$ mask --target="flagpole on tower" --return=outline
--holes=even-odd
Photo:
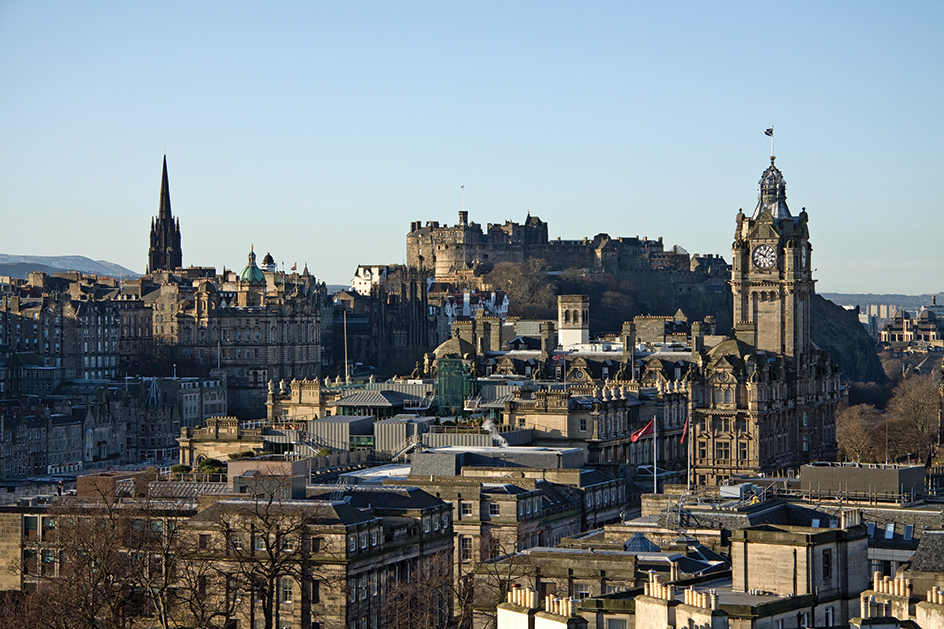
[[[774,126],[772,125],[771,127],[765,130],[765,134],[771,138],[771,148],[770,155],[772,162],[775,158],[774,147]]]
[[[461,210],[465,211],[464,210],[464,185],[461,185],[460,190],[461,188]]]

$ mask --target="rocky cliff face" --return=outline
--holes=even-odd
[[[875,350],[875,341],[859,322],[856,313],[845,309],[819,295],[814,295],[811,301],[811,339],[818,347],[829,351],[833,359],[841,368],[844,380],[867,382],[874,382],[884,385],[888,380]]]

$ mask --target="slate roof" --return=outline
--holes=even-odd
[[[324,417],[310,420],[312,424],[345,424],[358,423],[367,420],[373,422],[373,416],[355,415],[331,415]]]
[[[390,408],[402,406],[405,400],[418,400],[422,399],[417,396],[401,392],[385,390],[384,391],[370,390],[365,391],[359,391],[342,398],[335,403],[335,406],[352,407],[375,407]]]
[[[308,519],[312,524],[323,525],[351,525],[371,521],[374,517],[348,504],[339,502],[290,500],[281,502],[275,507],[281,512],[287,514],[298,514]],[[227,513],[251,515],[254,510],[254,501],[250,499],[234,499],[232,500],[221,500],[194,516],[190,521],[196,523],[214,523],[219,522],[221,517]],[[259,503],[264,508],[265,503]]]
[[[911,570],[923,572],[944,572],[944,531],[925,531],[921,538],[914,556],[911,562]]]
[[[380,510],[390,509],[395,510],[401,510],[420,509],[443,506],[445,502],[418,488],[410,486],[351,486],[339,487],[335,485],[309,485],[306,491],[310,498],[323,499],[335,492],[343,495],[347,503],[355,508],[362,509],[372,508]]]
[[[585,468],[581,469],[580,478],[580,487],[587,487],[600,484],[612,482],[614,479],[608,475],[596,469]]]

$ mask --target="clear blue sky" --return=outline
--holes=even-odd
[[[471,219],[481,223],[523,220],[528,211],[548,222],[551,237],[659,236],[692,252],[729,255],[738,208],[753,209],[758,179],[768,163],[769,142],[762,130],[775,125],[777,162],[787,181],[788,202],[794,214],[807,207],[819,291],[925,293],[942,290],[944,53],[944,2],[297,2],[31,2],[0,0],[0,253],[43,255],[78,254],[145,270],[150,219],[158,210],[161,158],[167,153],[173,209],[182,224],[184,264],[242,268],[251,244],[289,266],[295,261],[329,283],[346,283],[359,263],[402,263],[410,220],[456,223],[462,185]]]

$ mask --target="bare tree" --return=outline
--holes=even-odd
[[[41,601],[42,609],[37,611],[46,626],[61,628],[84,627],[121,628],[130,626],[133,618],[144,613],[145,601],[135,586],[135,565],[127,551],[125,522],[116,508],[114,501],[103,504],[62,501],[50,510],[44,520],[43,540],[25,549],[21,571],[39,580],[31,605]]]
[[[250,594],[251,614],[254,618],[257,609],[261,612],[265,628],[270,629],[278,625],[280,612],[280,593],[284,599],[285,587],[301,584],[302,609],[311,609],[312,593],[321,587],[335,584],[337,575],[328,565],[338,563],[329,534],[317,535],[317,503],[283,500],[285,493],[279,485],[280,479],[268,476],[266,489],[244,499],[222,501],[216,505],[213,528],[222,535],[226,557],[220,557],[216,563],[219,577],[228,581],[231,594],[244,591]]]
[[[880,422],[881,417],[872,405],[860,404],[840,410],[836,416],[836,435],[841,454],[845,459],[858,462],[875,462],[877,456],[880,451],[876,442],[876,429]]]
[[[452,553],[443,552],[429,557],[419,559],[419,564],[411,575],[398,575],[390,580],[387,587],[385,611],[385,626],[389,629],[423,629],[446,628],[459,626],[459,619],[453,615],[453,604],[456,592],[453,571]]]
[[[547,275],[547,263],[542,259],[532,258],[522,263],[502,262],[495,264],[493,268],[484,278],[484,282],[493,289],[503,289],[509,297],[511,313],[524,316],[547,317],[554,311],[556,291],[553,279]]]
[[[895,388],[893,396],[887,405],[887,413],[901,422],[902,427],[907,429],[912,441],[908,451],[920,457],[927,453],[931,445],[938,442],[940,429],[940,393],[938,384],[931,375],[925,376],[913,376],[905,379]]]
[[[512,538],[497,536],[488,536],[483,540],[487,554],[490,558],[475,565],[468,579],[468,617],[475,629],[494,629],[497,625],[497,605],[505,601],[509,592],[514,584],[533,579],[535,574],[528,555],[517,550],[523,546],[521,537]]]
[[[177,588],[174,592],[174,619],[182,626],[199,627],[205,629],[224,629],[231,625],[230,621],[234,618],[244,590],[236,575],[216,563],[215,558],[217,549],[209,546],[201,547],[197,540],[192,554],[178,564],[174,575]]]

